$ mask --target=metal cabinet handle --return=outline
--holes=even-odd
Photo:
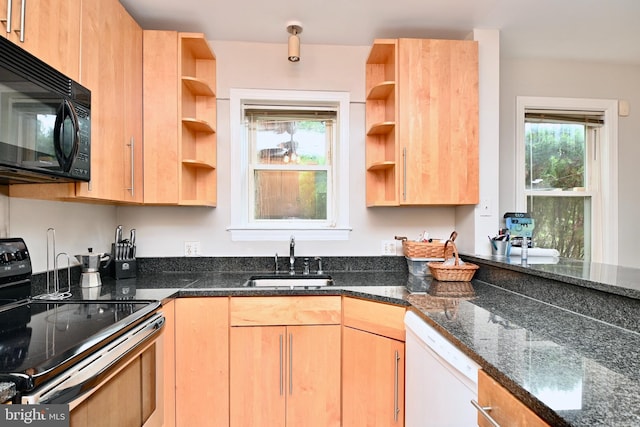
[[[26,4],[26,0],[22,0],[21,5],[20,30],[15,30],[15,32],[19,34],[19,38],[20,42],[24,42],[25,26]],[[8,0],[10,4],[11,1],[12,0]]]
[[[394,377],[395,375],[394,382],[394,422],[398,421],[400,409],[399,406],[399,368],[400,358],[399,353],[396,349],[395,354],[395,370]]]
[[[12,10],[12,0],[7,0],[7,15],[6,19],[0,21],[6,23],[6,33],[11,33]]]
[[[493,408],[489,407],[482,407],[477,401],[472,399],[471,403],[486,420],[494,427],[500,427],[500,425],[493,419],[489,413],[489,412]]]
[[[289,338],[289,389],[289,394],[291,395],[293,391],[293,380],[292,376],[293,356],[293,335],[294,334],[290,333]]]
[[[407,147],[403,148],[403,201],[406,201],[407,195],[407,188],[406,190],[407,184],[407,161],[406,148]]]
[[[280,394],[282,397],[284,389],[283,374],[283,336],[281,333],[279,336],[279,347],[280,355],[279,359],[280,373]]]
[[[135,138],[132,136],[130,140],[129,144],[126,145],[130,147],[131,173],[130,184],[130,188],[126,188],[131,192],[131,196],[134,197],[134,191],[135,185],[134,187],[135,171]]]

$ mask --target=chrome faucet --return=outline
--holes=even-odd
[[[290,238],[290,254],[289,258],[290,264],[290,269],[289,274],[294,276],[295,272],[294,268],[295,258],[295,239],[293,235]]]

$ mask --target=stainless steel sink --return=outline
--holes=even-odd
[[[285,274],[277,275],[259,275],[251,276],[245,284],[248,287],[263,287],[286,288],[295,288],[312,289],[330,286],[334,284],[332,277],[329,275],[317,275],[313,274],[307,275],[289,275]]]

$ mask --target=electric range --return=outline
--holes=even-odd
[[[13,382],[18,392],[14,404],[26,395],[48,396],[39,398],[34,402],[63,403],[90,389],[83,382],[69,386],[61,386],[63,379],[70,376],[79,365],[85,365],[93,356],[109,352],[109,364],[105,366],[97,364],[93,367],[95,375],[88,375],[89,380],[125,356],[124,348],[132,349],[159,332],[164,323],[164,317],[158,311],[160,301],[96,300],[48,300],[41,297],[35,298],[31,295],[31,257],[24,241],[20,238],[0,239],[0,382]],[[118,353],[111,349],[119,348]]]

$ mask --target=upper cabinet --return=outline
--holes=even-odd
[[[44,61],[64,74],[77,81],[79,77],[81,0],[52,0],[44,1],[22,0],[0,0],[0,19],[1,23],[0,34]]]
[[[215,206],[217,198],[216,153],[216,58],[202,33],[180,33],[172,31],[144,31],[144,104],[153,107],[144,109],[145,204],[201,206]]]
[[[413,39],[381,39],[374,42],[366,64],[366,206],[441,205],[477,204],[479,196],[478,149],[478,42],[469,41]]]
[[[92,54],[82,54],[82,70],[80,82],[92,91],[92,159],[91,182],[76,184],[76,196],[82,198],[130,202],[143,202],[142,171],[142,30],[117,0],[93,1],[84,0],[82,6],[82,51]]]

